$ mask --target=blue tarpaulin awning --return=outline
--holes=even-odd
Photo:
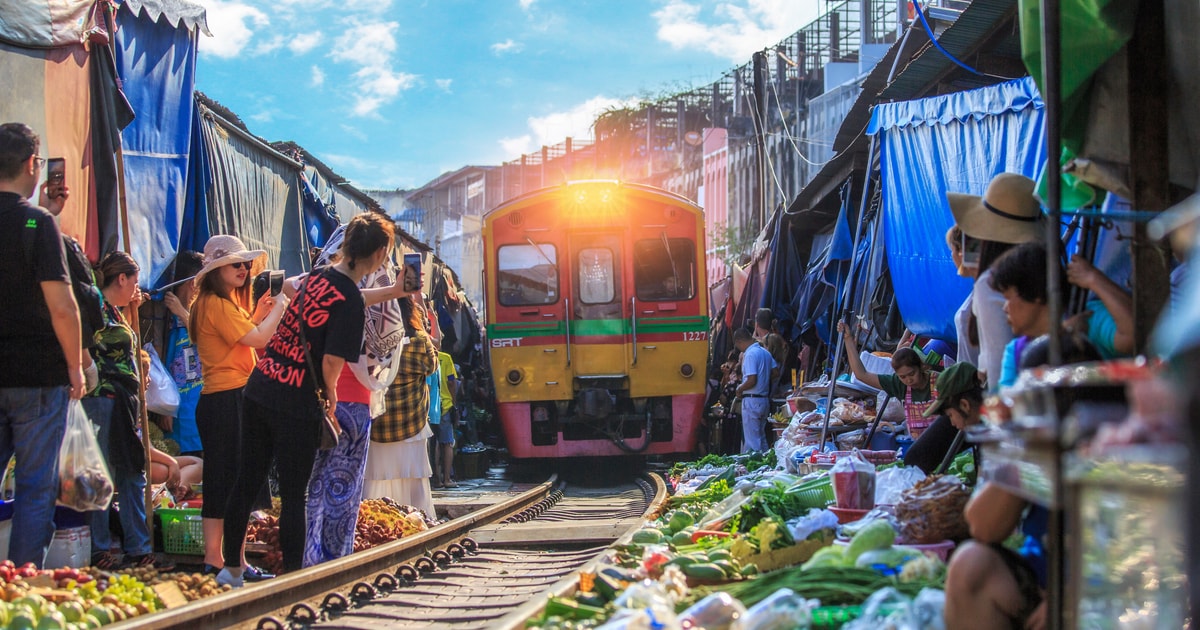
[[[912,101],[876,105],[867,132],[879,137],[884,239],[894,288],[903,318],[910,331],[950,341],[957,339],[952,316],[972,289],[970,281],[957,275],[943,236],[954,222],[945,196],[949,191],[982,195],[994,175],[1010,171],[1036,179],[1045,161],[1043,102],[1031,78],[1024,78],[984,88]]]

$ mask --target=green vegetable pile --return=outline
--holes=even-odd
[[[773,449],[768,449],[767,451],[750,453],[743,455],[732,455],[728,456],[715,454],[709,454],[696,461],[688,462],[679,462],[673,465],[667,475],[671,477],[678,477],[688,470],[700,469],[707,466],[716,467],[727,467],[739,463],[743,464],[748,471],[754,471],[766,466],[773,468],[778,464],[777,457]]]
[[[782,588],[788,588],[805,598],[819,599],[823,606],[852,605],[860,604],[881,588],[892,586],[908,596],[914,596],[927,586],[941,588],[941,584],[924,581],[901,582],[896,577],[886,577],[871,569],[852,567],[815,567],[807,569],[791,567],[759,575],[748,580],[709,587],[699,587],[692,590],[685,603],[689,605],[715,591],[724,591],[750,607]]]

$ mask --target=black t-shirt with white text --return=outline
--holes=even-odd
[[[331,267],[312,272],[306,283],[303,294],[298,293],[288,307],[275,333],[262,353],[246,385],[244,396],[266,407],[291,416],[306,417],[319,412],[313,378],[301,343],[300,326],[304,321],[304,335],[309,345],[312,362],[319,372],[326,353],[355,362],[361,354],[365,315],[365,306],[359,289],[349,278]],[[316,380],[323,379],[318,372]]]
[[[49,310],[40,283],[48,281],[70,282],[60,230],[52,215],[15,193],[0,192],[0,294],[7,303],[0,310],[0,388],[25,387],[53,387],[69,385],[67,363],[53,328]]]

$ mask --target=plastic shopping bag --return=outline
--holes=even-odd
[[[152,344],[148,343],[144,347],[150,358],[149,378],[146,393],[147,411],[169,417],[174,417],[180,404],[180,395],[177,384],[162,362]]]
[[[108,471],[104,457],[97,441],[94,428],[79,401],[71,400],[68,409],[66,427],[59,455],[60,489],[58,499],[59,504],[77,511],[106,510],[109,506],[114,493],[114,486]]]
[[[875,506],[875,489],[876,475],[875,466],[867,461],[856,448],[848,457],[839,458],[830,472],[838,508],[870,510]]]

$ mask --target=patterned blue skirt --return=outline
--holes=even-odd
[[[303,566],[307,567],[352,554],[370,436],[371,418],[368,404],[339,402],[336,409],[336,415],[342,430],[338,445],[333,449],[317,453],[308,487],[306,511],[306,542]]]

